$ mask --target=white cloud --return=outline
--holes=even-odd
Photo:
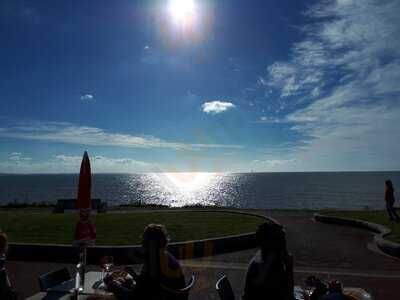
[[[75,164],[79,165],[80,164],[82,160],[82,156],[75,156],[60,154],[61,155],[56,155],[55,158],[60,161],[67,164]]]
[[[320,70],[315,69],[325,64],[325,59],[322,55],[322,50],[314,44],[305,42],[296,44],[292,50],[293,52],[293,60],[288,62],[276,62],[269,66],[267,70],[267,76],[263,78],[259,78],[258,82],[265,86],[279,90],[281,98],[284,98],[301,94],[309,90],[316,84],[321,84],[324,74],[325,73]]]
[[[83,95],[79,98],[83,101],[89,101],[94,100],[94,96],[91,94],[86,94],[84,95]]]
[[[216,114],[224,112],[230,109],[232,109],[236,107],[233,103],[229,102],[217,101],[209,101],[211,102],[207,102],[203,103],[202,108],[203,112],[207,113],[208,114]]]
[[[267,76],[258,81],[265,85],[279,90],[282,98],[311,92],[312,96],[316,96],[315,86],[330,83],[335,75],[344,76],[356,76],[369,74],[370,71],[377,67],[383,67],[388,58],[399,58],[400,40],[395,38],[400,35],[399,2],[395,0],[383,1],[321,1],[306,13],[313,21],[311,25],[304,27],[305,39],[294,44],[291,50],[291,60],[284,62],[276,62],[267,68]],[[357,74],[345,74],[348,72],[354,72]]]
[[[316,97],[320,96],[321,91],[321,87],[318,86],[314,88],[311,92],[311,96],[316,98]]]
[[[100,128],[84,126],[77,126],[70,123],[60,122],[33,122],[33,123],[14,126],[6,128],[0,132],[0,137],[47,141],[50,142],[58,142],[74,144],[97,146],[110,146],[132,148],[162,148],[180,150],[191,150],[211,148],[228,148],[237,149],[244,147],[240,145],[216,144],[191,143],[193,144],[179,142],[170,142],[151,136],[139,136],[122,133],[113,133],[107,132]]]
[[[10,152],[9,160],[14,162],[17,163],[21,161],[27,161],[31,160],[31,158],[23,155],[21,152],[12,152],[11,154]]]
[[[300,170],[340,170],[347,169],[362,170],[399,169],[398,154],[400,150],[400,127],[398,123],[400,111],[400,39],[396,38],[400,35],[400,2],[396,0],[380,1],[376,0],[366,1],[340,0],[342,1],[322,1],[313,7],[305,14],[314,21],[304,28],[305,38],[292,46],[290,59],[286,62],[277,62],[268,67],[268,75],[264,79],[267,85],[279,91],[281,98],[296,95],[305,99],[306,103],[301,103],[301,107],[286,115],[280,122],[292,123],[292,131],[300,135],[299,146],[292,148],[292,155],[296,161],[296,167]],[[292,108],[296,107],[296,102],[292,102]]]

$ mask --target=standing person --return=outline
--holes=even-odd
[[[389,215],[391,221],[400,222],[400,218],[395,209],[393,206],[395,201],[394,194],[394,189],[391,180],[386,180],[385,183],[385,194],[386,208]]]
[[[184,288],[186,284],[183,272],[179,263],[174,256],[167,251],[168,237],[165,226],[157,224],[151,224],[146,226],[143,235],[142,246],[145,252],[145,261],[139,276],[132,270],[126,270],[134,279],[137,283],[133,289],[129,289],[122,286],[110,276],[104,278],[108,290],[115,294],[117,299],[146,299],[183,300],[187,300],[188,296],[185,294],[180,295],[171,293],[161,288],[161,285],[165,286],[170,289],[176,290]]]
[[[6,256],[8,249],[8,239],[6,234],[0,231],[0,299],[5,300],[13,300],[17,299],[17,294],[15,290],[13,289],[11,285],[7,274],[6,265]]]
[[[256,239],[260,249],[251,261],[248,268],[245,285],[244,292],[242,299],[247,300],[271,299],[278,300],[291,300],[294,298],[293,293],[293,263],[292,258],[286,248],[286,240],[285,233],[281,225],[273,223],[265,223],[260,225],[256,233]]]

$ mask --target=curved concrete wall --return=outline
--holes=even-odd
[[[201,257],[253,248],[256,247],[255,231],[247,234],[234,235],[208,239],[171,243],[167,249],[179,259],[184,259]],[[78,260],[78,248],[67,245],[43,244],[10,243],[8,258],[9,260],[32,261],[40,261],[66,263],[76,263]],[[99,264],[101,257],[108,255],[113,255],[115,264],[132,264],[142,262],[143,252],[140,245],[133,245],[131,246],[95,246],[87,248],[87,254],[88,264]],[[250,215],[262,218],[269,222],[276,222],[276,221],[261,215],[244,212],[218,210],[214,212],[221,212]],[[193,212],[204,212],[195,209]]]
[[[399,258],[400,258],[400,244],[390,241],[389,241],[384,238],[392,231],[390,229],[380,224],[354,219],[338,217],[330,216],[317,213],[314,215],[314,219],[320,222],[328,223],[333,224],[345,225],[355,227],[366,229],[375,233],[374,240],[375,243],[380,250],[386,254]]]

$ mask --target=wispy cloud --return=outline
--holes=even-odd
[[[282,122],[293,123],[292,131],[299,134],[301,146],[294,149],[294,154],[298,161],[302,161],[301,168],[358,169],[391,169],[400,168],[400,164],[396,163],[400,152],[400,128],[397,124],[400,113],[400,50],[400,39],[394,38],[400,35],[400,2],[396,0],[380,1],[367,1],[340,0],[336,1],[323,1],[307,10],[306,15],[313,20],[308,26],[304,27],[305,38],[292,46],[290,59],[285,62],[276,62],[268,67],[267,75],[258,82],[279,92],[281,99],[295,96],[303,101],[300,108],[296,108],[296,101],[287,100],[295,110],[280,118]]]
[[[319,67],[323,67],[326,62],[323,56],[324,51],[322,47],[319,43],[310,43],[310,41],[305,41],[307,42],[297,43],[292,50],[292,60],[288,62],[275,62],[267,68],[267,76],[259,78],[258,82],[260,85],[279,90],[281,98],[284,98],[301,94],[305,92],[308,92],[321,84],[325,74]]]
[[[24,159],[4,161],[0,162],[0,172],[13,173],[78,173],[79,171],[82,156],[60,154],[41,161],[30,159]],[[116,158],[99,155],[90,157],[93,173],[128,173],[147,172],[157,170],[157,166],[153,163],[140,161],[130,158]]]
[[[128,134],[107,132],[100,128],[85,126],[78,126],[70,123],[62,122],[35,122],[28,124],[21,124],[0,129],[0,137],[33,140],[37,140],[53,142],[58,142],[74,144],[98,146],[110,146],[132,148],[162,148],[178,150],[193,150],[205,148],[226,148],[239,149],[244,147],[240,145],[218,144],[190,143],[176,142],[167,141],[151,136],[139,136]]]
[[[101,155],[97,155],[90,158],[91,163],[95,172],[122,172],[145,171],[143,170],[149,171],[154,169],[155,165],[152,163],[141,161],[136,160],[131,158],[113,158]],[[73,168],[78,171],[82,158],[83,157],[79,156],[61,154],[55,156],[55,163],[61,163],[63,168]]]
[[[207,102],[203,103],[202,108],[203,112],[207,113],[208,114],[218,114],[226,111],[230,109],[232,109],[236,107],[233,103],[229,102],[219,101],[209,101],[211,102]]]
[[[150,163],[136,160],[129,158],[112,158],[104,156],[98,155],[90,158],[91,162],[95,164],[110,165],[125,165],[146,166],[151,166],[154,164]],[[61,154],[55,156],[56,159],[65,164],[77,165],[81,165],[80,164],[82,160],[82,156],[77,156]]]
[[[294,159],[269,159],[271,160],[265,159],[267,160],[253,160],[251,163],[259,167],[266,168],[271,171],[275,171],[273,170],[277,167],[283,166],[287,167],[295,161]]]
[[[19,162],[23,161],[27,161],[31,160],[31,158],[23,155],[21,152],[12,152],[11,154],[10,152],[9,159],[10,161]]]
[[[255,123],[280,123],[284,122],[284,121],[280,119],[275,117],[266,116],[262,116],[257,120],[256,119]]]
[[[14,152],[10,153],[10,156],[20,156],[23,154],[20,152]]]
[[[84,94],[86,95],[81,95],[80,99],[83,101],[90,101],[94,100],[94,96],[91,94]]]

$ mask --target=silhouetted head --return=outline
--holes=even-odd
[[[393,189],[393,185],[391,180],[387,180],[386,179],[385,184],[388,189]]]
[[[275,223],[267,222],[260,225],[256,233],[256,239],[259,246],[261,247],[262,251],[274,251],[278,252],[281,251],[286,250],[286,241],[285,232],[282,226]]]
[[[0,232],[0,254],[5,254],[7,252],[8,248],[8,238],[6,234],[2,232]]]
[[[145,227],[143,235],[142,245],[145,249],[149,249],[151,244],[152,245],[153,245],[159,249],[161,249],[166,248],[166,247],[168,243],[168,235],[166,230],[164,226],[160,224],[150,224]]]

